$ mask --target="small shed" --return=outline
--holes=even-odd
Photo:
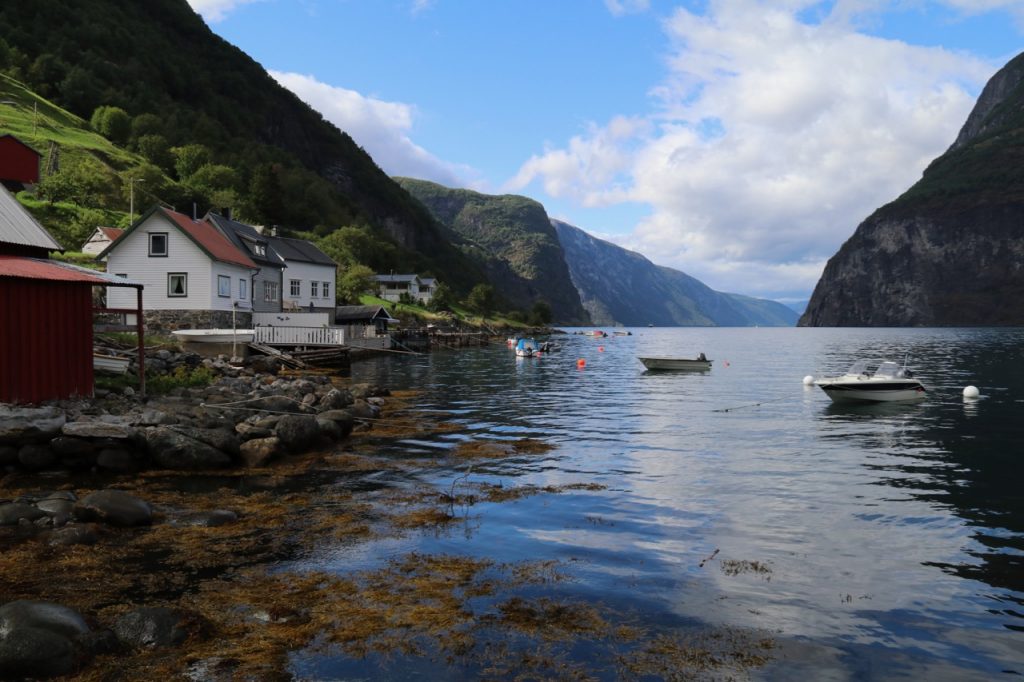
[[[99,226],[95,229],[93,233],[81,247],[81,252],[89,254],[96,255],[101,252],[114,241],[125,231],[120,228]]]
[[[37,403],[45,400],[92,396],[94,390],[93,357],[93,286],[116,286],[137,288],[137,313],[141,312],[142,284],[65,263],[21,256],[0,254],[0,403]],[[144,369],[141,356],[142,336],[140,328],[140,376]]]
[[[11,134],[0,135],[0,180],[6,187],[17,190],[38,183],[40,176],[40,154]]]

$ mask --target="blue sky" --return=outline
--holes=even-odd
[[[256,59],[282,83],[359,142],[388,174],[418,177],[485,192],[525,194],[545,204],[549,214],[696,277],[716,289],[788,301],[807,299],[827,260],[867,215],[905,190],[952,141],[989,76],[1021,50],[1024,0],[682,0],[189,0],[214,31]]]

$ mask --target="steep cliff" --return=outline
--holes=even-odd
[[[497,293],[516,308],[529,309],[536,301],[546,301],[551,307],[555,320],[562,324],[587,323],[588,317],[570,277],[562,247],[543,206],[532,199],[514,195],[488,195],[464,189],[452,189],[430,182],[406,178],[396,178],[400,185],[426,206],[439,221],[465,241],[463,249],[482,264]]]
[[[803,326],[999,326],[1024,324],[1024,89],[1024,55],[1017,56],[989,81],[953,145],[927,168],[920,181],[893,202],[881,208],[865,220],[828,263],[799,324]]]
[[[594,324],[640,326],[651,324],[661,326],[791,326],[796,322],[797,313],[777,302],[714,291],[695,278],[673,269],[655,265],[643,256],[594,237],[574,226],[555,220],[553,224],[564,249],[572,279]]]

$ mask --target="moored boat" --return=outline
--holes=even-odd
[[[520,338],[516,344],[515,349],[515,353],[517,357],[532,357],[540,353],[540,347],[536,341],[532,338]]]
[[[254,340],[255,330],[251,329],[189,329],[173,331],[172,334],[177,337],[180,341],[192,343],[248,343]]]
[[[713,361],[706,358],[703,352],[696,358],[664,357],[638,357],[647,370],[656,371],[703,371],[710,370]]]
[[[926,397],[927,390],[905,365],[901,366],[894,361],[880,361],[858,360],[841,376],[820,378],[814,381],[814,385],[818,386],[834,401],[886,402],[919,400]]]

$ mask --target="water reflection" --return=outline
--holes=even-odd
[[[840,649],[844,655],[824,657],[854,677],[882,658],[907,670],[945,675],[1024,670],[1018,631],[1024,624],[1024,500],[1019,491],[1019,443],[1024,441],[1019,396],[1024,389],[1024,332],[1013,330],[861,330],[636,329],[633,336],[603,339],[604,351],[589,337],[566,336],[562,352],[520,362],[504,347],[417,357],[389,357],[354,364],[353,380],[418,389],[423,409],[447,410],[465,438],[533,437],[558,445],[547,457],[490,463],[472,475],[542,485],[585,481],[607,485],[607,491],[548,496],[482,508],[472,538],[424,539],[418,548],[480,554],[510,560],[524,556],[574,561],[579,579],[572,589],[624,602],[642,603],[652,619],[690,618],[761,625]],[[927,400],[909,403],[835,404],[817,388],[802,385],[803,376],[844,370],[859,357],[905,358],[930,390]],[[636,359],[637,355],[691,355],[711,349],[721,361],[705,373],[647,373]],[[771,579],[719,570],[724,560],[760,562],[771,567]],[[968,405],[960,395],[965,384],[982,386],[986,399]],[[439,467],[434,474],[443,483],[464,471]],[[717,548],[717,560],[701,564]]]

